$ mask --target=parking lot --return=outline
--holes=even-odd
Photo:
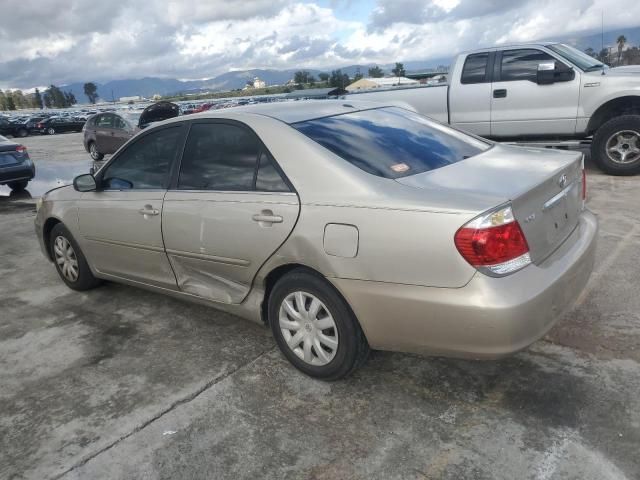
[[[374,351],[367,364],[348,379],[333,383],[320,382],[300,374],[280,354],[269,330],[218,311],[126,286],[110,284],[84,294],[69,290],[40,252],[33,228],[36,196],[89,170],[92,163],[82,146],[81,133],[22,138],[36,164],[37,176],[25,193],[11,195],[5,186],[0,192],[0,478],[15,479],[183,478],[446,479],[640,479],[640,177],[606,177],[590,165],[588,172],[588,204],[600,220],[596,269],[577,306],[544,338],[514,357],[494,362],[462,361]]]

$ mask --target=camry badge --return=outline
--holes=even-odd
[[[565,174],[563,174],[559,177],[558,182],[560,188],[564,188],[566,186],[567,182],[567,175]]]

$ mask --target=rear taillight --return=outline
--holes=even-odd
[[[36,125],[36,128],[40,128],[39,129],[43,128],[43,124],[39,123]]]
[[[15,149],[16,152],[23,154],[27,152],[27,147],[26,147],[22,145],[18,145]]]
[[[474,267],[490,275],[499,276],[507,275],[527,266],[531,263],[528,244],[521,227],[514,217],[511,207],[507,206],[487,213],[473,220],[462,227],[456,232],[454,240],[456,247],[465,260]]]

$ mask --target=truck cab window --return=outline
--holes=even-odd
[[[465,84],[484,83],[488,81],[486,74],[489,54],[487,53],[481,53],[468,56],[465,61],[461,77],[461,83]]]
[[[536,81],[538,65],[541,63],[555,62],[555,58],[544,52],[534,49],[522,49],[518,50],[507,50],[502,52],[501,69],[500,81],[517,81],[519,80]]]

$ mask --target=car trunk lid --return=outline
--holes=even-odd
[[[9,142],[0,141],[0,167],[3,167],[15,165],[22,163],[27,157],[26,150],[20,145]]]
[[[176,117],[179,115],[179,105],[169,102],[157,102],[145,108],[140,116],[138,123],[138,128],[143,129],[152,123]]]
[[[460,162],[429,172],[397,179],[400,184],[423,189],[448,188],[452,193],[451,202],[456,203],[457,197],[466,198],[472,196],[477,199],[478,214],[502,203],[511,202],[514,215],[520,224],[529,245],[531,258],[534,263],[540,263],[552,253],[569,235],[577,225],[580,212],[583,208],[582,195],[582,154],[578,152],[567,152],[552,150],[496,145],[492,149]]]

